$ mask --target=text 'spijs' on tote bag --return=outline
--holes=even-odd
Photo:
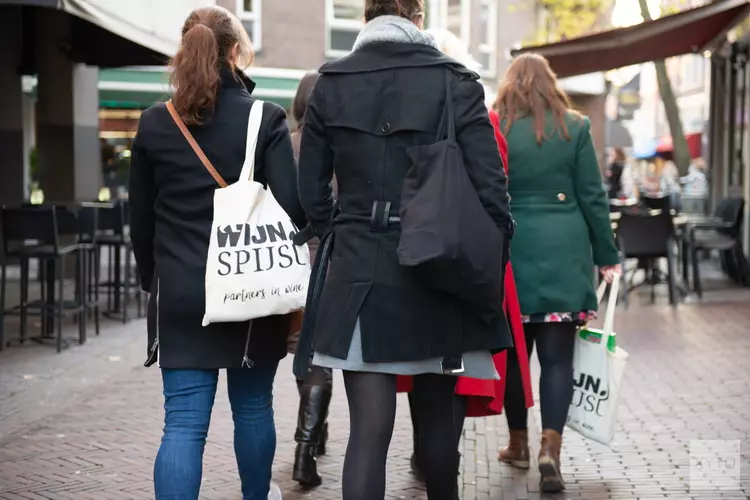
[[[461,149],[456,140],[454,111],[451,94],[451,71],[446,71],[446,90],[445,107],[435,143],[406,150],[412,164],[404,181],[400,208],[401,230],[398,254],[400,264],[414,269],[423,281],[435,288],[459,298],[486,321],[491,322],[497,315],[500,308],[507,248],[505,235],[500,231],[483,206],[466,170]]]
[[[274,315],[283,315],[302,309],[305,304],[310,273],[309,251],[306,245],[296,246],[291,239],[299,231],[268,189],[254,180],[255,153],[263,111],[263,101],[255,101],[249,114],[245,160],[239,179],[235,184],[228,185],[211,164],[177,114],[171,102],[166,104],[174,120],[206,168],[221,187],[214,193],[214,213],[205,275],[206,305],[203,327],[211,323],[244,321]]]

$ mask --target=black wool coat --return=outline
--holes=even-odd
[[[310,98],[302,137],[299,170],[300,199],[316,232],[325,232],[332,224],[336,241],[315,327],[314,351],[346,359],[358,315],[361,323],[363,355],[365,362],[412,361],[450,354],[451,338],[460,337],[462,351],[489,350],[494,352],[513,346],[509,329],[499,303],[496,317],[489,325],[467,310],[458,301],[423,284],[398,263],[396,251],[400,236],[398,225],[377,233],[365,222],[332,223],[333,203],[331,180],[334,173],[338,184],[338,198],[343,214],[371,216],[374,201],[391,202],[391,215],[398,216],[403,182],[409,165],[406,152],[411,147],[434,143],[445,99],[445,71],[451,71],[451,92],[455,109],[457,138],[463,152],[468,173],[484,207],[500,229],[507,233],[510,219],[507,183],[478,76],[431,46],[385,42],[366,45],[346,57],[321,67],[321,75]]]
[[[157,361],[164,368],[206,369],[241,367],[249,334],[248,356],[252,361],[279,360],[285,356],[289,319],[284,316],[274,316],[255,320],[250,331],[250,322],[201,325],[205,307],[205,271],[213,213],[213,197],[218,185],[200,161],[173,121],[164,104],[158,104],[143,112],[132,152],[129,196],[131,215],[131,239],[144,290],[150,292],[148,327],[148,365]],[[251,94],[255,84],[242,73],[221,69],[222,81],[213,115],[203,124],[189,129],[213,165],[228,184],[238,180],[244,162],[249,111],[254,100]],[[274,104],[265,102],[256,152],[255,180],[269,186],[277,200],[299,228],[307,223],[297,195],[296,165],[284,109]]]

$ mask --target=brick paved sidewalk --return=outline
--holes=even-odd
[[[631,353],[620,410],[617,444],[613,450],[588,442],[571,432],[566,434],[563,463],[569,490],[559,499],[750,499],[750,301],[707,302],[702,305],[684,305],[674,310],[666,306],[634,306],[618,315],[619,344]],[[126,327],[109,324],[100,338],[56,356],[51,348],[9,349],[0,354],[0,500],[45,499],[152,499],[151,470],[160,435],[162,416],[158,370],[141,368],[144,323],[134,322]],[[275,390],[276,419],[279,442],[273,474],[288,499],[340,499],[340,477],[347,438],[348,416],[341,378],[337,378],[331,417],[331,441],[328,455],[319,460],[324,486],[305,492],[290,480],[297,397],[288,359],[281,364]],[[502,417],[468,421],[463,444],[463,499],[506,500],[539,499],[537,474],[516,472],[496,461],[496,449],[506,441],[506,426]],[[690,439],[742,439],[742,492],[688,491]],[[240,500],[239,487],[233,455],[231,420],[224,391],[220,391],[206,451],[202,499]],[[389,462],[387,499],[425,499],[424,491],[410,475],[411,432],[407,403],[402,396]]]

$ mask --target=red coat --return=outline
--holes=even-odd
[[[482,380],[459,376],[455,393],[469,398],[467,417],[479,417],[493,415],[502,413],[505,388],[507,352],[503,352],[494,356],[494,363],[501,380]],[[511,264],[508,262],[505,278],[505,294],[503,306],[514,337],[515,354],[518,358],[522,379],[527,408],[533,406],[533,399],[530,376],[530,371],[523,328],[520,306]],[[506,140],[500,131],[499,118],[495,111],[490,111],[490,118],[495,130],[495,135],[506,172],[508,172],[508,146]],[[407,392],[411,390],[412,384],[412,377],[400,376],[398,380],[398,392]]]

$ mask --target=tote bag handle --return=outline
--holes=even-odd
[[[251,108],[248,120],[246,147],[246,152],[242,170],[240,176],[240,181],[254,181],[255,156],[259,133],[263,115],[263,101],[255,100]]]
[[[612,335],[614,328],[614,320],[616,309],[621,277],[616,274],[611,284],[609,297],[607,303],[603,328],[603,336],[608,337]],[[602,281],[597,290],[597,294],[598,302],[601,303],[604,298],[607,286],[606,281]],[[603,345],[607,346],[607,342],[603,338]]]
[[[227,183],[216,170],[209,160],[192,135],[177,112],[171,100],[168,100],[166,104],[167,109],[175,123],[178,127],[206,169],[218,184],[223,188],[227,187]]]

